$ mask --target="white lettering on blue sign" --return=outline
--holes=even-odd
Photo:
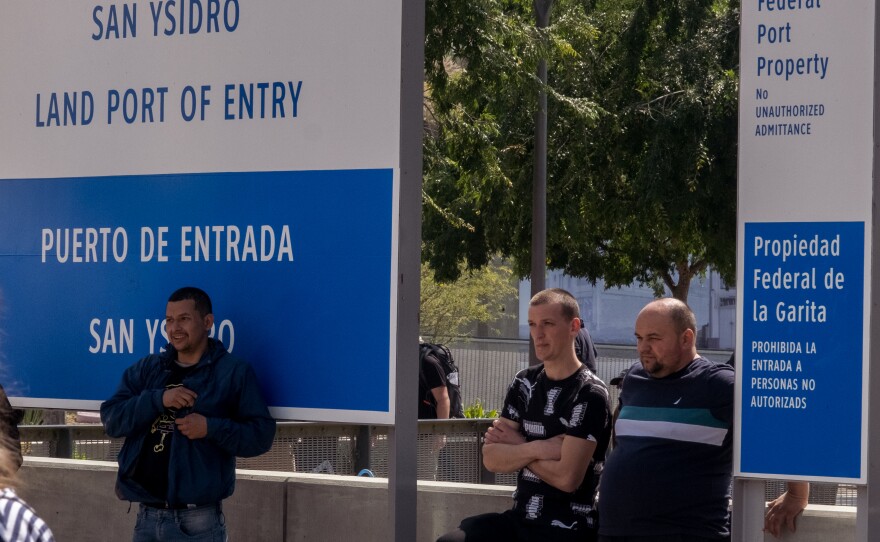
[[[817,234],[807,238],[799,238],[796,233],[783,239],[773,238],[766,238],[762,236],[755,236],[753,246],[754,256],[766,256],[781,257],[783,262],[792,257],[825,257],[832,256],[837,258],[840,254],[840,234],[836,235],[833,239],[822,238]]]
[[[133,318],[94,318],[90,319],[89,326],[89,333],[92,341],[87,350],[92,354],[135,354],[135,327]],[[164,319],[146,319],[145,324],[150,354],[163,351],[168,339]],[[208,336],[217,339],[224,344],[228,351],[232,353],[235,343],[235,331],[233,323],[227,319],[223,319],[218,326],[216,322],[212,326]]]
[[[107,227],[96,228],[90,227],[78,228],[42,228],[41,259],[42,263],[46,263],[48,255],[54,255],[56,262],[65,263],[69,261],[73,263],[107,263],[111,250],[113,259],[117,262],[125,261],[128,251],[128,238],[125,229],[120,227],[113,228]]]
[[[291,228],[288,223],[280,226],[264,225],[189,225],[180,227],[178,237],[180,241],[179,262],[271,262],[294,262]],[[42,228],[41,233],[41,263],[93,263],[124,262],[129,253],[128,232],[122,227],[75,227],[71,228]],[[140,229],[140,244],[139,257],[141,262],[168,262],[170,257],[169,248],[170,230],[168,226],[151,227],[143,225]]]
[[[260,225],[259,242],[253,225],[249,225],[244,228],[244,237],[242,241],[241,229],[233,225],[227,226],[182,226],[181,231],[181,250],[180,261],[186,262],[195,261],[255,261],[293,261],[292,243],[289,225],[283,225],[277,238],[275,230],[271,225]]]
[[[90,323],[89,329],[94,342],[89,348],[89,352],[93,354],[99,353],[125,353],[130,354],[134,352],[134,345],[133,341],[134,333],[134,320],[130,319],[126,320],[120,319],[116,322],[109,318],[103,321],[97,318],[93,318]],[[103,326],[103,333],[99,332],[100,326]]]

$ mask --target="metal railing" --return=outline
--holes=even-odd
[[[356,475],[367,470],[374,476],[388,477],[388,427],[329,423],[279,422],[272,447],[266,454],[253,458],[239,458],[236,465],[242,469]],[[482,467],[481,438],[493,420],[489,419],[420,420],[417,448],[418,479],[429,480],[515,485],[515,474],[493,474]],[[89,460],[115,461],[124,440],[108,437],[100,424],[20,426],[22,448],[24,455]]]

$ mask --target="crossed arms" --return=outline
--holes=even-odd
[[[570,436],[560,435],[544,440],[527,441],[520,431],[520,424],[505,418],[498,418],[485,434],[483,449],[483,461],[486,468],[494,472],[514,472],[527,467],[545,482],[565,492],[574,492],[583,481],[597,444],[593,441]]]

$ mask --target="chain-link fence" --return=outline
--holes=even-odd
[[[272,447],[266,454],[253,458],[238,458],[237,467],[243,469],[354,475],[368,471],[371,476],[387,477],[389,472],[389,442],[387,426],[367,426],[333,423],[279,422]],[[495,475],[482,468],[481,438],[491,423],[491,419],[425,420],[420,422],[417,446],[419,479],[476,483],[514,484],[516,479],[511,475]],[[100,424],[80,425],[21,426],[22,451],[26,456],[69,458],[87,460],[115,461],[124,439],[109,438]]]

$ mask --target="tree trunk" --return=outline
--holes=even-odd
[[[671,288],[672,296],[676,299],[680,300],[686,304],[689,292],[690,282],[692,277],[689,275],[686,277],[679,275],[678,283]]]
[[[706,267],[705,261],[700,260],[691,264],[687,261],[676,263],[677,278],[677,282],[674,281],[672,276],[668,273],[663,274],[663,280],[669,290],[674,298],[686,303],[688,298],[690,284],[694,276],[703,271]]]

